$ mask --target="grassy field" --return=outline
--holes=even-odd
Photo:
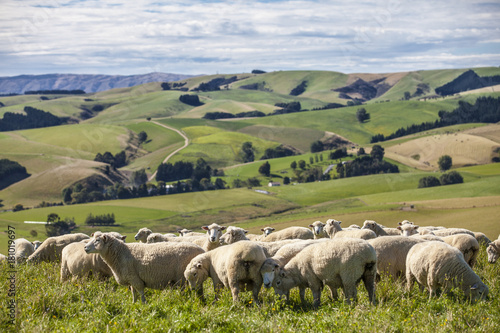
[[[487,263],[484,247],[480,253],[475,270],[489,288],[489,299],[473,304],[467,303],[456,289],[451,295],[442,294],[430,300],[426,291],[422,292],[415,288],[408,292],[402,283],[392,281],[384,277],[376,286],[377,305],[370,305],[364,287],[358,285],[358,301],[350,306],[341,299],[334,302],[329,299],[326,287],[322,294],[322,304],[317,308],[313,308],[310,290],[306,292],[307,305],[301,304],[297,289],[292,289],[290,302],[279,300],[271,290],[262,289],[260,295],[261,305],[254,304],[249,293],[241,292],[239,303],[233,303],[228,289],[223,289],[217,302],[212,302],[215,296],[209,279],[204,284],[206,302],[201,301],[193,292],[176,289],[154,290],[146,289],[147,304],[133,303],[128,288],[118,285],[113,278],[103,281],[89,279],[59,283],[59,265],[43,263],[37,266],[25,265],[17,267],[14,274],[5,267],[0,270],[1,286],[3,290],[9,290],[9,279],[16,279],[15,299],[6,292],[0,294],[2,304],[16,303],[15,321],[10,323],[9,310],[5,305],[0,313],[0,329],[5,332],[57,332],[106,331],[115,332],[160,331],[167,330],[177,332],[206,331],[215,332],[313,332],[334,330],[345,332],[496,332],[500,324],[500,265]]]

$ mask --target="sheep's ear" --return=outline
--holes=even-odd
[[[340,223],[341,225],[342,221],[337,221],[339,225]]]
[[[108,238],[107,235],[102,235],[102,239],[103,241],[107,241]]]
[[[402,222],[399,222],[398,225],[401,226],[403,225]]]
[[[209,230],[208,226],[202,226],[201,228],[204,230],[208,231]]]
[[[94,233],[92,233],[91,236],[92,238],[94,235]]]
[[[414,225],[413,229],[416,230],[420,227],[418,225]]]
[[[285,278],[285,273],[282,269],[279,274],[279,276],[283,278],[284,276]]]
[[[276,264],[275,263],[274,268],[279,268],[279,266],[280,265]]]
[[[397,229],[401,231],[402,230],[401,225],[396,228]]]
[[[220,230],[221,228],[221,231],[226,229],[228,227],[224,226],[221,226]]]
[[[244,233],[247,234],[249,232],[246,230],[244,230]]]
[[[194,266],[198,269],[201,269],[202,268],[202,264],[200,263],[198,263]]]
[[[264,232],[265,231],[264,228],[261,228],[261,231]]]
[[[479,289],[478,288],[478,284],[476,283],[473,285],[472,285],[470,289],[473,290]]]
[[[275,231],[275,228],[271,228],[271,231]]]
[[[121,238],[124,242],[125,240],[127,236],[125,236],[127,235],[121,237]]]
[[[308,226],[312,228],[314,226],[311,224]]]
[[[175,232],[180,233],[181,233],[182,229],[179,229]]]

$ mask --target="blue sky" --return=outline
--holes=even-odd
[[[332,1],[314,0],[292,1],[250,1],[106,0],[2,0],[0,4],[0,76],[53,73],[118,74],[124,75],[163,72],[191,74],[239,73],[259,69],[268,71],[281,70],[327,70],[347,73],[364,72],[380,73],[429,69],[500,66],[500,2],[476,0],[457,1],[425,0],[417,1],[395,0]]]

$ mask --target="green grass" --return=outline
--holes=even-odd
[[[35,266],[23,265],[15,269],[17,311],[14,325],[9,324],[5,305],[0,313],[0,329],[5,332],[15,331],[20,332],[48,331],[53,332],[111,331],[116,332],[155,331],[171,330],[175,332],[207,331],[214,332],[319,332],[324,331],[357,332],[496,332],[500,324],[500,280],[500,265],[487,263],[484,249],[482,249],[475,271],[490,288],[489,299],[471,305],[462,299],[459,292],[449,295],[441,295],[430,300],[427,292],[420,292],[417,287],[408,293],[402,284],[393,282],[384,277],[376,286],[377,305],[369,305],[365,288],[360,284],[358,288],[358,303],[349,306],[341,300],[334,302],[328,299],[327,287],[322,294],[322,303],[318,309],[311,308],[311,291],[306,292],[307,305],[301,304],[297,289],[292,289],[290,302],[278,300],[272,290],[261,290],[260,297],[262,303],[259,307],[251,302],[251,296],[247,291],[240,294],[241,302],[233,304],[229,290],[223,288],[219,300],[212,303],[215,296],[210,279],[204,283],[206,302],[202,302],[194,293],[172,289],[158,290],[146,289],[147,304],[133,303],[128,288],[118,285],[113,278],[103,281],[97,281],[91,278],[73,282],[59,283],[59,265],[45,263]],[[0,274],[2,290],[8,290],[8,279],[12,276],[8,269],[1,269]],[[4,304],[13,299],[5,292],[0,295],[0,301]]]

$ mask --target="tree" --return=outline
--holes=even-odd
[[[245,142],[242,144],[241,153],[243,162],[253,162],[255,159],[255,150],[253,147],[253,146],[252,142]]]
[[[443,155],[439,158],[438,163],[438,164],[440,171],[446,171],[450,169],[452,165],[452,158],[448,155]]]
[[[374,145],[370,153],[371,157],[373,158],[381,161],[383,159],[384,153],[384,148],[379,145]]]
[[[412,97],[411,96],[410,92],[406,91],[404,93],[404,100],[408,100]]]
[[[361,108],[357,110],[356,114],[357,120],[361,123],[362,123],[366,120],[368,120],[370,119],[370,115],[366,110],[365,108]]]
[[[13,212],[21,211],[25,209],[24,208],[22,204],[16,204],[13,209]]]
[[[145,169],[139,169],[141,170],[134,171],[131,176],[131,182],[133,186],[139,186],[145,184],[148,180],[148,178]]]
[[[312,153],[320,152],[324,150],[324,146],[322,142],[320,140],[316,140],[318,141],[315,141],[311,144],[310,149]]]
[[[446,185],[463,183],[463,177],[456,171],[451,171],[451,172],[441,175],[440,180],[441,185]]]
[[[441,185],[440,180],[433,176],[427,176],[422,178],[419,181],[418,188],[425,188],[429,187],[440,186]]]
[[[286,185],[290,184],[290,178],[287,176],[286,175],[283,179],[283,184]]]
[[[299,160],[298,165],[300,169],[305,170],[306,166],[306,162],[303,160]]]
[[[270,175],[271,169],[271,167],[268,161],[267,161],[259,167],[259,173],[267,177],[271,176]]]
[[[361,156],[366,154],[365,149],[362,147],[360,147],[357,153],[357,156]]]
[[[297,167],[297,163],[298,162],[294,161],[292,162],[291,162],[290,166],[294,171]]]
[[[145,131],[141,131],[138,135],[138,140],[139,138],[140,143],[142,143],[146,141],[148,137],[147,133]]]
[[[250,177],[252,178],[248,178],[247,181],[248,186],[252,187],[256,187],[261,186],[260,180],[259,179],[255,177]]]

